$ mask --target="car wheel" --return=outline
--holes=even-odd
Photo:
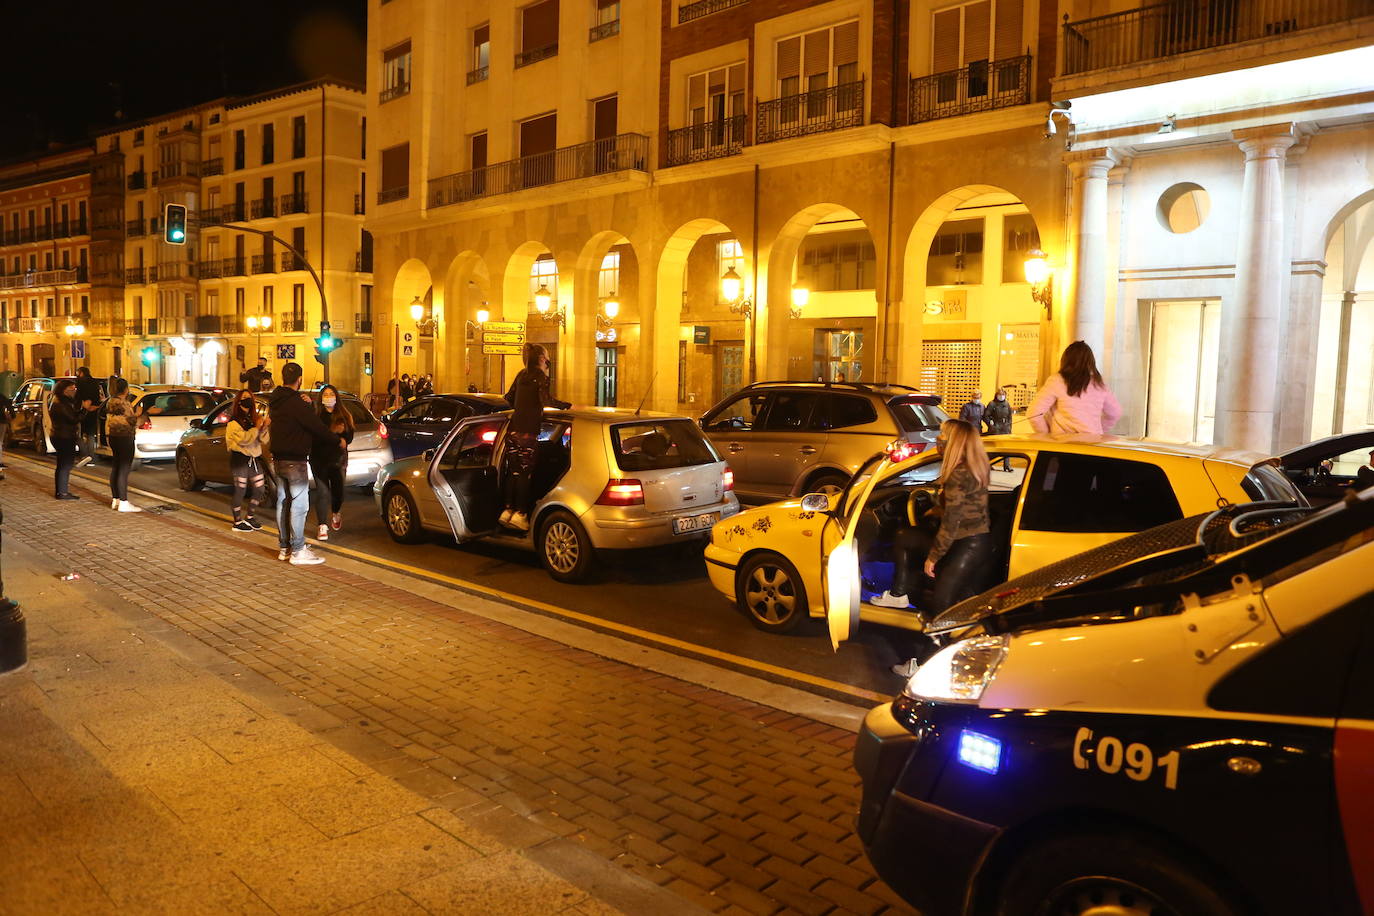
[[[197,477],[192,459],[189,454],[184,451],[178,451],[175,460],[179,487],[185,491],[197,491],[203,489],[205,482]]]
[[[800,576],[793,565],[780,555],[773,553],[761,553],[753,556],[743,565],[737,577],[737,603],[758,629],[773,633],[789,633],[809,617],[807,597]]]
[[[590,573],[594,560],[592,543],[581,525],[568,511],[556,510],[545,517],[540,523],[536,545],[542,562],[551,577],[558,581],[571,583],[583,581]]]
[[[387,491],[383,504],[384,520],[389,534],[396,542],[410,544],[418,543],[424,537],[415,503],[404,487],[397,485]]]
[[[1199,913],[1220,916],[1242,912],[1218,890],[1216,880],[1198,873],[1165,847],[1147,838],[1127,835],[1095,833],[1065,836],[1035,845],[1013,864],[997,893],[997,916],[1034,916],[1045,913],[1079,916],[1108,912],[1136,916],[1182,916]]]
[[[34,433],[32,441],[33,450],[37,456],[42,456],[48,454],[46,438],[46,433],[39,431]]]
[[[849,482],[849,478],[839,474],[825,473],[812,479],[805,489],[805,493],[821,493],[828,496],[840,493]]]

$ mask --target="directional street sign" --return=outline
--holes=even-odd
[[[517,356],[521,355],[524,346],[520,344],[484,344],[482,349],[483,355],[506,355]]]
[[[517,356],[521,354],[523,346],[526,340],[525,323],[513,321],[488,321],[482,327],[482,354],[487,355]]]
[[[513,321],[489,321],[482,325],[484,332],[507,333],[517,333],[523,335],[525,332],[525,323]]]
[[[483,336],[483,342],[491,344],[523,344],[526,336],[522,333],[518,334],[514,333],[497,333],[488,331]]]

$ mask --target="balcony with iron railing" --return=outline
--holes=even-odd
[[[197,225],[203,228],[212,227],[222,224],[223,220],[222,214],[224,209],[220,207],[205,207],[196,212],[194,216]]]
[[[130,238],[141,237],[147,234],[146,224],[146,220],[140,218],[138,219],[128,220],[126,224],[126,235]]]
[[[221,259],[217,258],[212,258],[198,262],[198,275],[200,279],[216,279],[223,277],[223,263]]]
[[[400,186],[398,187],[379,190],[377,193],[377,201],[379,205],[406,199],[409,197],[409,190],[408,186]]]
[[[246,323],[244,315],[234,314],[236,315],[221,316],[221,332],[228,334],[239,334],[245,332]]]
[[[354,193],[354,209],[353,211],[355,215],[365,215],[365,196],[361,193]]]
[[[1374,0],[1214,0],[1210,3],[1165,2],[1070,22],[1066,13],[1063,28],[1063,76],[1115,68],[1261,39],[1268,39],[1374,15]]]
[[[355,272],[366,273],[371,273],[373,270],[373,258],[370,252],[365,254],[362,250],[355,253]]]
[[[1015,106],[1030,102],[1031,55],[1027,55],[996,61],[978,61],[960,69],[911,79],[909,97],[909,123],[913,124],[937,119]]]
[[[221,276],[226,277],[247,276],[246,259],[242,257],[226,257],[221,260]]]
[[[514,67],[518,69],[555,56],[558,54],[559,45],[556,41],[548,45],[523,51],[517,52],[515,56]]]
[[[379,92],[379,103],[384,103],[409,94],[411,86],[410,81],[406,80],[384,88]]]
[[[280,215],[302,214],[308,212],[308,192],[293,192],[280,195],[279,210]]]
[[[466,76],[466,84],[470,86],[485,81],[489,78],[489,66],[482,66],[469,71]]]
[[[306,322],[304,315],[293,312],[282,312],[279,316],[276,326],[277,330],[281,333],[304,333]]]
[[[87,282],[87,272],[85,268],[78,267],[40,271],[30,271],[9,275],[0,275],[0,289],[22,289],[71,285]]]
[[[28,244],[36,241],[37,233],[36,227],[22,227],[18,229],[12,229],[5,233],[5,244],[10,245]]]
[[[263,254],[255,254],[251,256],[251,273],[255,275],[261,274],[272,273],[276,271],[273,254],[267,253]]]
[[[218,315],[200,315],[195,317],[196,334],[218,334],[223,333],[223,326],[222,317]]]
[[[678,13],[678,20],[679,24],[688,22],[719,12],[737,7],[749,2],[749,0],[697,0],[697,2],[688,3],[681,6]]]
[[[153,266],[145,267],[147,282],[150,283],[157,283],[159,279],[159,267],[155,265]]]
[[[128,190],[141,190],[146,188],[146,172],[142,170],[138,170],[127,175],[127,186]]]
[[[732,117],[714,120],[668,131],[666,149],[667,165],[672,166],[720,158],[740,154],[746,144],[747,114],[740,114]]]
[[[224,171],[224,161],[222,157],[214,157],[204,161],[202,168],[202,175],[205,177],[210,177],[222,175]]]
[[[861,79],[853,82],[758,103],[755,142],[759,144],[861,126],[864,122],[865,81]]]
[[[302,252],[302,257],[298,257],[295,253],[288,251],[280,252],[280,272],[300,271],[307,270],[308,252]]]
[[[177,159],[160,163],[157,172],[157,182],[167,182],[176,179],[198,179],[200,175],[200,160],[191,160]]]
[[[144,267],[127,267],[124,273],[124,283],[127,285],[143,285],[146,281],[146,271]]]
[[[371,315],[366,315],[362,313],[355,313],[354,320],[354,332],[361,334],[371,334],[373,330],[373,320]]]
[[[594,26],[589,29],[589,43],[594,43],[620,34],[620,20],[617,18]]]
[[[32,317],[24,316],[13,319],[11,324],[14,331],[20,333],[41,333],[54,331],[56,327],[56,318],[49,316]]]
[[[641,134],[621,134],[617,136],[575,145],[432,179],[428,183],[429,207],[439,207],[540,186],[628,170],[647,170],[648,164],[649,137]]]
[[[255,220],[266,218],[271,218],[276,216],[276,201],[275,197],[268,197],[251,201],[251,218]]]

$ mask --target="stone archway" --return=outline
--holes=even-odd
[[[1321,287],[1315,347],[1315,374],[1310,402],[1311,415],[1310,434],[1313,439],[1374,426],[1374,343],[1374,191],[1367,191],[1343,206],[1327,227],[1324,257],[1326,268]],[[1299,284],[1294,282],[1290,297],[1299,308]]]
[[[418,370],[419,337],[409,308],[418,299],[429,312],[435,300],[434,282],[427,264],[417,258],[411,258],[404,262],[398,270],[389,296],[385,297],[387,326],[386,342],[389,346],[385,355],[374,352],[374,361],[386,368],[385,379],[397,379],[402,373],[414,375]],[[376,329],[374,325],[374,340],[377,340]]]
[[[436,377],[448,391],[465,391],[472,383],[485,392],[489,386],[487,372],[491,361],[482,357],[478,313],[483,310],[494,313],[490,302],[493,292],[490,273],[482,257],[472,250],[465,250],[454,257],[446,270],[443,287],[446,292],[446,300],[441,310],[436,311],[436,351],[440,356]]]
[[[580,367],[591,366],[591,403],[603,406],[623,406],[626,402],[635,403],[643,393],[644,385],[635,358],[641,348],[642,331],[638,263],[635,250],[624,234],[611,230],[604,230],[593,235],[583,246],[575,265],[576,289],[588,291],[576,298],[576,335],[572,342],[574,357]],[[618,303],[616,316],[606,315],[604,302],[612,298]],[[603,271],[607,278],[603,285]]]

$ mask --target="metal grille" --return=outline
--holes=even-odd
[[[970,400],[974,391],[979,389],[980,382],[982,345],[980,340],[936,341],[923,341],[920,386],[922,391],[940,395],[946,412],[957,417],[960,408]]]

